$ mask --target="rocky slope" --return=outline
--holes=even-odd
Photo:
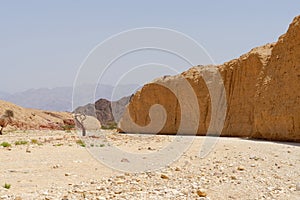
[[[12,110],[14,113],[13,124],[11,124],[3,130],[22,130],[35,129],[39,130],[40,129],[61,130],[67,125],[74,125],[74,122],[71,113],[63,112],[55,112],[45,111],[34,109],[30,109],[24,108],[8,102],[1,100],[0,101],[0,115],[4,114],[5,110]]]
[[[219,66],[197,66],[179,75],[171,77],[164,77],[147,84],[140,90],[136,92],[127,108],[128,113],[134,123],[142,127],[146,127],[145,129],[138,128],[134,125],[130,123],[126,117],[122,118],[119,124],[120,130],[128,132],[145,132],[156,133],[156,129],[147,127],[151,123],[149,115],[149,110],[153,104],[159,104],[164,107],[167,115],[165,123],[159,133],[173,134],[177,133],[183,116],[185,120],[185,124],[180,130],[181,133],[193,133],[190,127],[197,126],[197,135],[206,135],[212,117],[220,121],[221,116],[219,111],[223,109],[227,106],[225,122],[222,131],[221,136],[247,137],[276,140],[295,141],[300,141],[300,26],[300,15],[293,20],[286,34],[282,35],[276,43],[267,45],[253,49],[248,53],[236,59]],[[183,95],[185,90],[182,79],[187,80],[190,84],[197,98],[198,106],[189,101],[193,98],[185,97],[188,100],[180,104],[178,98]],[[208,87],[214,84],[219,85],[224,84],[226,96],[226,106],[221,100],[223,94],[213,89],[214,94],[209,94]],[[214,68],[219,71],[222,80],[205,83],[203,75],[208,76],[212,80],[216,80],[217,76]],[[215,95],[215,98],[218,103],[216,110],[212,111],[211,101],[212,99],[210,95]],[[214,127],[209,131],[211,135],[219,132]],[[172,92],[162,85],[167,85],[175,89]],[[195,120],[197,113],[200,113],[200,121]],[[181,115],[181,109],[187,111],[187,114]],[[164,113],[158,113],[158,117]],[[212,124],[216,124],[215,120]]]

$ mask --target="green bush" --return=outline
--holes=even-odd
[[[117,123],[115,122],[108,122],[110,123],[106,123],[106,124],[101,126],[101,128],[107,130],[116,129],[117,127]]]
[[[74,129],[75,127],[75,125],[64,125],[60,127],[63,129],[63,130],[68,132]]]
[[[86,144],[81,140],[77,140],[76,142],[79,146],[86,147]]]
[[[5,183],[3,187],[7,189],[10,189],[11,188],[11,184]]]
[[[7,147],[11,147],[11,144],[7,142],[2,142],[0,145],[0,146]]]
[[[31,139],[31,144],[34,144],[41,145],[43,144],[36,139]]]
[[[38,142],[38,140],[36,139],[31,139],[31,143],[33,144],[37,144]]]
[[[24,145],[28,144],[28,141],[17,141],[16,140],[15,145]]]

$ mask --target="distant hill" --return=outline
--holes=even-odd
[[[66,111],[70,111],[71,109],[72,93],[72,88],[70,87],[59,87],[61,88],[56,88],[50,89],[46,88],[34,89],[27,90],[23,92],[19,92],[5,97],[3,99],[10,102],[14,103],[23,107],[30,108],[40,109],[45,110]]]
[[[51,89],[47,88],[33,89],[27,90],[23,92],[19,92],[14,94],[0,93],[0,98],[6,101],[14,103],[26,108],[32,108],[44,110],[63,111],[72,111],[72,101],[73,87],[58,87]],[[115,98],[117,99],[111,99],[114,89],[114,87],[110,85],[101,85],[97,87],[90,85],[84,85],[79,88],[79,93],[77,97],[80,99],[80,105],[83,105],[94,102],[94,99],[90,99],[90,94],[92,89],[93,91],[96,87],[95,99],[106,98],[104,99],[115,100],[124,96],[131,95],[140,86],[135,84],[129,84],[127,85],[122,85],[118,86],[118,94]]]
[[[1,99],[5,98],[11,94],[4,92],[0,91],[0,99]]]

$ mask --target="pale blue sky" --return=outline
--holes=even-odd
[[[96,45],[108,37],[121,31],[139,27],[152,26],[173,29],[184,33],[192,37],[205,47],[216,63],[221,63],[237,57],[255,47],[274,41],[287,30],[289,24],[295,16],[300,14],[300,5],[299,0],[269,0],[235,1],[231,0],[189,1],[159,0],[143,1],[139,0],[133,1],[101,1],[65,0],[33,1],[29,0],[11,1],[0,1],[0,66],[1,70],[0,91],[11,92],[20,91],[31,88],[65,86],[72,86],[78,68],[83,60]]]

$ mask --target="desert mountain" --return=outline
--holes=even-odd
[[[58,87],[52,89],[46,88],[32,89],[12,94],[4,93],[0,93],[0,99],[11,102],[26,108],[32,108],[44,110],[63,111],[72,111],[72,99],[73,87]],[[77,98],[81,100],[81,105],[94,102],[94,99],[87,98],[91,92],[93,95],[96,88],[95,97],[97,99],[103,98],[111,100],[117,100],[115,99],[111,99],[113,95],[114,87],[110,85],[104,85],[102,84],[97,87],[92,85],[84,85],[80,86],[78,94],[81,95]],[[135,84],[130,84],[126,85],[122,85],[118,86],[118,92],[123,93],[117,96],[127,96],[134,92],[140,86]]]
[[[159,78],[150,83],[145,85],[142,89],[135,93],[127,108],[127,112],[132,119],[134,123],[130,123],[126,117],[122,118],[119,125],[121,130],[128,132],[143,132],[156,133],[156,130],[147,127],[151,122],[149,115],[149,110],[153,104],[159,104],[163,106],[167,114],[166,122],[158,133],[172,134],[176,134],[179,129],[181,122],[183,116],[187,120],[180,131],[187,134],[191,133],[190,127],[196,126],[196,131],[197,135],[206,135],[211,122],[214,124],[221,120],[220,111],[227,106],[224,126],[221,132],[221,136],[247,137],[275,140],[294,141],[300,141],[300,16],[297,16],[290,25],[286,34],[282,35],[276,43],[266,45],[252,49],[250,52],[238,58],[218,66],[196,66],[181,74],[175,76]],[[180,104],[177,97],[184,95],[185,88],[181,80],[187,80],[191,86],[196,96],[196,105],[186,97],[187,100]],[[208,91],[208,87],[212,87],[215,83],[217,87],[224,84],[225,92],[224,94],[219,91],[213,90],[213,94]],[[217,107],[213,110],[211,105],[212,97],[210,95],[215,95],[214,99],[217,103]],[[219,132],[211,128],[209,134],[213,135]],[[204,75],[209,76],[209,81],[205,84]],[[176,89],[172,92],[163,85],[165,85]],[[217,69],[221,76],[221,80],[217,80]],[[182,117],[181,113],[181,108],[187,111]],[[196,120],[197,113],[200,113],[200,121]],[[226,105],[220,100],[224,97],[226,101]],[[134,124],[147,128],[142,130]],[[153,116],[161,116],[161,115],[154,112]],[[212,116],[215,121],[211,121]]]
[[[0,91],[0,99],[2,99],[10,95],[9,93],[4,92]]]

